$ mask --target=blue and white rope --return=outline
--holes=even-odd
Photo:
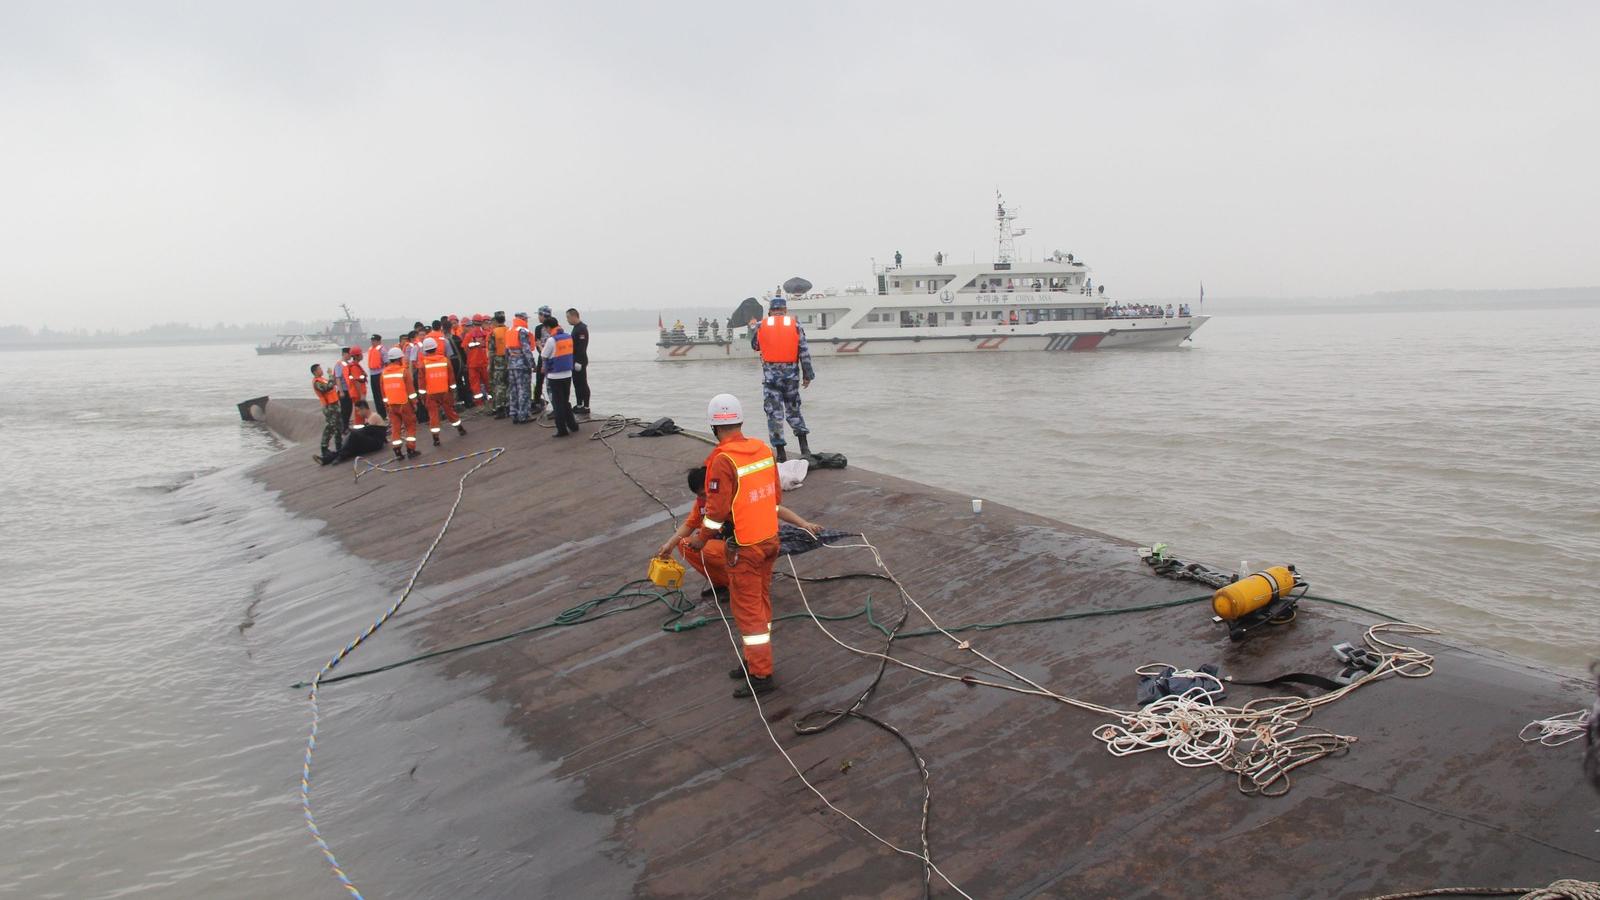
[[[505,452],[505,448],[497,447],[465,454],[449,459],[395,468],[373,464],[360,457],[355,458],[354,472],[357,480],[369,471],[400,472],[426,468],[481,457],[485,457],[463,475],[458,484],[458,494],[451,506],[440,530],[422,557],[399,596],[375,621],[328,660],[309,683],[309,702],[311,710],[311,723],[305,747],[300,788],[302,811],[308,829],[339,883],[351,896],[360,900],[363,896],[351,878],[347,875],[317,824],[311,802],[312,769],[320,722],[319,689],[321,681],[358,647],[376,633],[404,604],[412,592],[421,573],[442,541],[464,496],[465,483],[473,474]]]

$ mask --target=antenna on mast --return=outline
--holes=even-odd
[[[1008,210],[1001,194],[997,188],[997,207],[996,211],[997,229],[997,263],[1011,263],[1015,257],[1014,237],[1027,233],[1026,229],[1012,230],[1011,223],[1018,217],[1015,209]]]

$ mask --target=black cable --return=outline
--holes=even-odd
[[[931,900],[932,861],[929,834],[929,822],[931,806],[931,777],[924,759],[910,739],[893,725],[864,711],[864,707],[883,679],[898,632],[908,621],[911,606],[903,600],[901,617],[888,632],[875,676],[850,706],[844,709],[822,708],[800,716],[793,723],[797,734],[806,735],[821,734],[848,717],[868,722],[889,733],[903,745],[914,761],[922,782],[924,796],[919,826],[924,871],[923,900]],[[802,581],[824,581],[868,575],[893,580],[875,573],[855,574],[809,578],[795,578]]]

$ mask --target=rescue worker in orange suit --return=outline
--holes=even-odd
[[[347,389],[347,398],[353,410],[353,404],[365,400],[368,377],[360,361],[360,353],[357,347],[345,348],[346,357],[338,363]],[[348,430],[353,431],[365,428],[365,419],[342,409],[341,412]]]
[[[375,393],[384,398],[391,413],[389,420],[391,449],[397,459],[420,456],[420,452],[417,448],[417,434],[418,426],[415,409],[417,393],[415,384],[403,350],[397,346],[386,353],[388,361],[381,372],[381,389]]]
[[[320,461],[328,452],[330,439],[333,443],[335,452],[342,448],[343,440],[340,419],[341,398],[333,379],[326,376],[320,364],[311,364],[310,369],[313,391],[319,399],[325,423],[320,442],[321,451],[316,458]]]
[[[486,316],[479,314],[473,317],[470,328],[466,330],[464,340],[467,363],[468,382],[471,398],[471,406],[481,406],[485,403],[489,380],[489,335],[486,326]]]
[[[383,345],[381,335],[373,334],[370,339],[370,346],[366,349],[365,364],[366,372],[370,378],[376,379],[384,368],[387,357],[387,348]],[[380,416],[387,416],[386,405],[386,399],[383,392],[378,386],[374,384],[373,391],[374,408]]]
[[[773,567],[779,551],[779,506],[781,495],[776,460],[767,444],[742,434],[743,410],[736,396],[720,393],[709,402],[708,419],[718,443],[706,460],[706,500],[701,528],[688,537],[688,549],[700,556],[709,542],[720,537],[725,541],[725,568],[730,592],[730,610],[742,642],[743,665],[730,671],[730,677],[743,682],[734,691],[735,698],[767,693],[776,689],[771,644],[771,583]]]
[[[693,507],[681,526],[657,552],[656,556],[669,560],[675,548],[684,562],[704,576],[710,584],[701,594],[702,599],[708,598],[715,592],[713,588],[726,592],[729,585],[726,567],[726,545],[723,539],[710,539],[699,553],[689,546],[688,536],[702,527],[706,499],[705,494],[706,467],[701,465],[688,471],[687,485],[696,496]],[[815,534],[819,533],[823,526],[806,520],[781,504],[778,508],[778,516],[780,520]],[[721,599],[729,599],[724,592]]]
[[[467,433],[455,410],[453,372],[449,359],[441,351],[437,339],[430,337],[424,340],[422,346],[423,353],[420,358],[423,372],[423,388],[433,446],[441,446],[439,435],[444,421],[448,421],[463,437]]]

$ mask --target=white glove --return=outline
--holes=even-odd
[[[574,371],[581,371],[583,368],[583,364],[578,363],[574,363]]]

